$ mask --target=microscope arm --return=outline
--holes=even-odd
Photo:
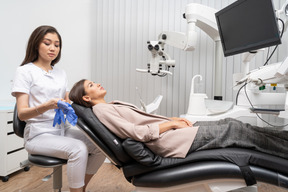
[[[158,37],[159,42],[187,51],[191,51],[195,50],[195,47],[197,43],[197,37],[196,26],[198,27],[208,35],[215,41],[219,41],[220,39],[218,31],[217,22],[216,24],[215,14],[217,10],[200,4],[192,3],[186,6],[184,17],[187,21],[187,30],[186,34],[181,32],[175,32],[165,31],[161,33]]]
[[[166,44],[179,49],[186,51],[194,51],[197,43],[197,37],[196,26],[198,27],[206,33],[215,41],[220,41],[215,15],[217,10],[200,4],[192,3],[186,6],[184,17],[187,21],[187,33],[169,31],[165,31],[159,34],[158,41],[148,41],[148,48],[152,55],[152,59],[148,65],[148,69],[136,69],[137,71],[142,72],[148,72],[155,75],[163,76],[163,71],[165,75],[166,74],[173,74],[169,70],[169,67],[175,67],[175,61],[171,59],[169,55],[164,52],[164,45]],[[168,66],[168,71],[161,69],[163,64]],[[156,46],[161,47],[161,49],[156,49]]]

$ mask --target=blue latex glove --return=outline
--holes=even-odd
[[[77,122],[78,116],[76,115],[74,109],[73,112],[70,110],[69,110],[66,115],[66,118],[71,125],[75,126]],[[71,108],[73,109],[72,106]]]
[[[64,115],[61,109],[57,108],[59,109],[55,109],[55,113],[56,111],[53,123],[53,127],[55,127],[56,124],[59,124],[60,126],[61,122],[61,120],[64,124],[66,120],[65,121]]]
[[[58,109],[55,109],[56,113],[54,119],[53,126],[57,125],[56,124],[56,123],[61,124],[61,122],[62,120],[64,124],[65,123],[67,119],[70,124],[74,126],[76,125],[78,117],[77,116],[75,113],[74,109],[72,107],[69,103],[59,100],[57,103]],[[66,114],[66,119],[64,118],[64,114]]]
[[[66,102],[59,100],[57,103],[58,109],[59,109],[63,110],[64,114],[68,114],[67,113],[69,109],[69,107],[71,107],[73,111],[74,111],[70,104]]]

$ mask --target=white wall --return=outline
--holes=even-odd
[[[33,30],[40,25],[51,25],[57,28],[63,39],[62,58],[57,66],[64,69],[67,73],[70,87],[81,78],[91,78],[91,50],[91,39],[93,35],[91,32],[91,25],[92,21],[91,12],[91,0],[51,0],[47,1],[43,0],[0,0],[0,36],[1,40],[0,45],[0,67],[1,65],[0,76],[1,87],[0,96],[0,100],[15,100],[10,95],[11,85],[11,81],[14,77],[14,73],[17,67],[20,65],[24,58],[28,39]]]
[[[23,60],[28,39],[32,31],[40,25],[54,25],[61,34],[63,39],[63,47],[62,58],[58,66],[65,69],[68,75],[70,87],[81,78],[91,79],[102,84],[108,91],[107,100],[119,99],[133,103],[139,106],[139,97],[136,92],[136,85],[140,90],[141,96],[146,103],[152,102],[159,93],[164,96],[159,113],[168,116],[177,116],[186,112],[189,98],[191,78],[197,74],[201,74],[204,80],[198,84],[197,92],[206,92],[210,99],[213,95],[214,71],[213,61],[214,55],[214,42],[202,31],[198,29],[198,40],[197,49],[193,52],[186,52],[167,46],[165,50],[177,61],[176,67],[173,71],[174,75],[162,78],[136,72],[135,68],[145,68],[150,59],[150,53],[147,49],[147,40],[157,40],[158,34],[165,30],[186,32],[186,22],[182,17],[187,3],[200,3],[219,10],[235,0],[223,0],[219,1],[213,0],[52,0],[48,1],[42,0],[0,0],[0,35],[1,39],[0,48],[0,79],[1,85],[0,100],[14,99],[10,96],[11,83],[15,70]],[[241,55],[224,58],[223,65],[223,96],[225,100],[234,100],[235,94],[232,90],[232,74],[241,71]],[[287,55],[287,33],[283,38],[283,43],[273,57],[271,62],[280,61]],[[263,61],[266,56],[266,52],[258,55],[252,62],[251,68],[262,65]],[[276,10],[280,7],[285,0],[273,0]]]
[[[172,58],[176,60],[176,66],[173,72],[173,76],[167,76],[162,78],[148,74],[136,72],[136,68],[145,68],[151,57],[146,44],[147,40],[158,40],[158,35],[163,31],[175,31],[186,32],[186,21],[182,16],[185,11],[185,6],[190,3],[200,3],[219,10],[235,1],[234,0],[140,0],[98,0],[93,2],[95,8],[94,17],[96,19],[93,31],[94,52],[92,69],[93,73],[92,78],[94,81],[102,83],[103,87],[108,90],[107,101],[111,100],[118,99],[130,102],[140,106],[139,99],[135,87],[139,88],[143,99],[148,105],[158,94],[162,94],[164,97],[160,107],[159,114],[170,116],[178,116],[187,112],[192,77],[197,74],[203,75],[203,81],[197,84],[197,92],[205,92],[211,100],[214,95],[214,43],[211,38],[198,28],[198,43],[195,51],[191,52],[186,52],[166,45],[165,49]],[[223,83],[222,91],[223,99],[233,101],[236,95],[232,90],[232,74],[241,71],[241,55],[228,57],[223,59],[223,75],[222,79]],[[283,39],[283,43],[272,58],[271,62],[279,61],[287,55],[287,34]],[[263,65],[267,51],[260,53],[251,63],[251,68]],[[279,9],[284,0],[273,0],[276,9]]]

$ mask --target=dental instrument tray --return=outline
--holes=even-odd
[[[275,109],[261,108],[256,108],[252,107],[254,108],[250,108],[251,112],[256,113],[271,114],[279,115],[278,114],[282,111],[286,111],[283,109]]]

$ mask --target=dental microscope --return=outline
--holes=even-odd
[[[248,51],[243,54],[243,72],[235,78],[234,89],[239,89],[237,96],[237,103],[221,101],[217,101],[222,99],[222,74],[223,52],[220,35],[215,16],[217,10],[200,4],[192,3],[187,5],[183,16],[187,21],[187,29],[186,33],[169,31],[165,31],[159,34],[157,41],[147,41],[148,49],[151,53],[151,60],[147,65],[147,69],[135,69],[139,72],[151,73],[151,75],[163,77],[167,75],[172,75],[170,69],[176,66],[176,61],[171,58],[164,50],[166,44],[180,49],[186,51],[192,51],[196,49],[197,37],[196,26],[204,31],[208,36],[212,38],[215,43],[215,54],[214,62],[215,66],[214,93],[214,100],[206,102],[207,98],[204,94],[198,97],[191,88],[190,98],[187,113],[181,116],[193,121],[198,120],[218,120],[221,118],[230,117],[254,124],[261,125],[261,121],[257,117],[259,113],[275,114],[279,117],[288,119],[288,58],[284,59],[284,61],[273,64],[265,65],[259,68],[249,71],[249,63],[259,50]],[[279,23],[279,31],[286,31],[288,20],[288,0],[287,0],[280,10],[275,11],[276,18],[283,23]],[[284,93],[265,93],[258,90],[268,85],[274,86],[277,85],[285,89]],[[201,105],[203,109],[198,111],[193,110],[195,103],[191,97],[198,99],[201,104],[205,101],[205,105]],[[282,109],[273,110],[260,107],[263,105],[283,105]],[[221,106],[223,109],[217,110],[214,106]]]

